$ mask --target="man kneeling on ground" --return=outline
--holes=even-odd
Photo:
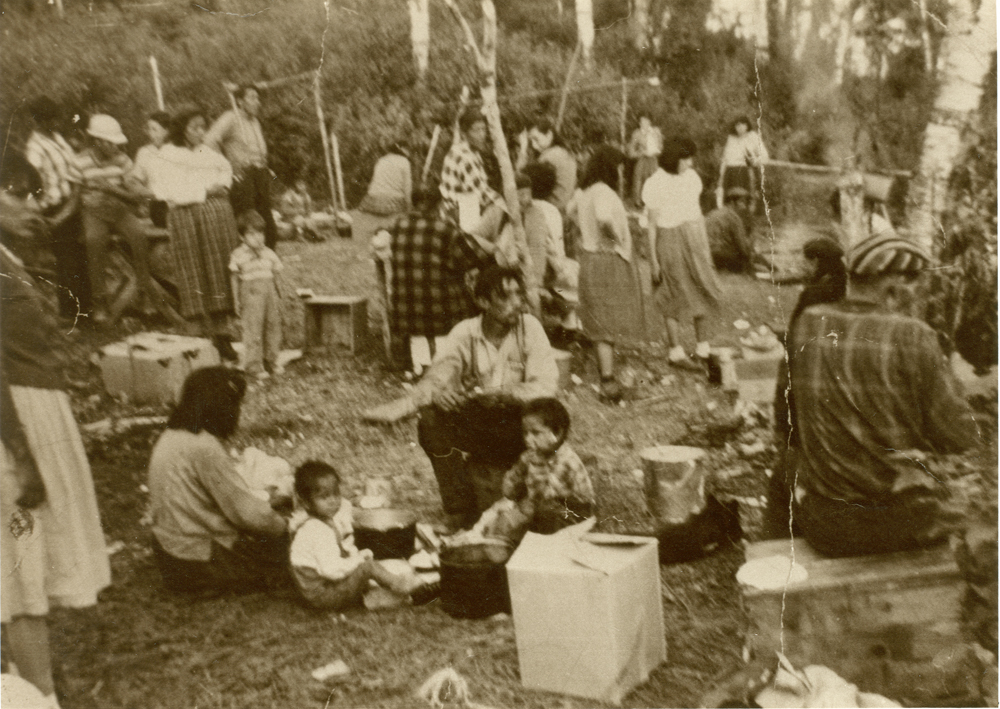
[[[473,295],[482,315],[459,322],[440,345],[433,363],[415,391],[415,401],[421,408],[418,430],[420,443],[432,463],[450,528],[468,528],[477,521],[479,514],[500,498],[503,474],[515,463],[524,449],[521,427],[521,404],[532,399],[552,396],[557,390],[558,371],[550,344],[538,319],[524,312],[524,286],[518,271],[493,265],[479,276]]]
[[[795,526],[818,552],[831,556],[850,556],[893,552],[929,546],[944,539],[950,530],[946,488],[920,464],[918,451],[958,453],[974,445],[979,431],[968,404],[963,400],[933,330],[911,314],[919,275],[931,258],[913,242],[891,234],[872,236],[853,247],[848,258],[850,278],[846,297],[842,301],[805,308],[790,334],[789,422],[798,432],[797,462],[789,470],[776,472],[771,484],[770,514],[783,512],[787,530],[790,493]]]

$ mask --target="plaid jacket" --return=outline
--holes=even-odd
[[[505,475],[502,487],[504,497],[516,500],[526,498],[534,504],[545,501],[568,500],[580,503],[595,503],[595,496],[591,480],[586,468],[579,457],[568,444],[563,444],[552,455],[547,457],[538,452],[529,450],[524,452],[517,463]]]
[[[958,394],[955,381],[931,328],[916,318],[881,312],[874,303],[847,300],[805,309],[792,332],[790,353],[791,391],[794,401],[793,423],[798,427],[802,456],[799,481],[805,488],[828,498],[849,501],[880,500],[911,484],[933,484],[920,464],[906,455],[907,451],[959,452],[971,446],[978,436],[977,425],[966,402]]]
[[[453,224],[419,212],[413,212],[397,219],[392,229],[392,290],[390,322],[393,334],[399,337],[421,336],[434,337],[446,335],[456,323],[475,314],[474,304],[464,281],[466,271],[484,267],[491,257],[474,239],[466,236]]]
[[[453,145],[444,159],[439,187],[441,196],[440,213],[442,218],[458,224],[458,198],[462,195],[472,192],[478,193],[480,211],[498,198],[498,194],[489,186],[482,158],[469,144],[464,138],[459,138]]]

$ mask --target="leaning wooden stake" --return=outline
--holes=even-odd
[[[558,132],[564,118],[572,78],[574,74],[576,65],[582,51],[582,46],[578,42],[570,61],[565,80],[562,88],[558,110],[554,128]]]
[[[454,0],[444,0],[461,27],[478,66],[480,77],[480,90],[484,112],[503,180],[503,194],[514,231],[514,240],[518,252],[519,266],[523,277],[528,301],[535,313],[540,310],[538,288],[520,212],[514,170],[503,131],[497,97],[496,76],[496,49],[497,29],[496,10],[492,0],[480,0],[483,19],[483,37],[481,47],[477,43],[472,29],[458,8]]]
[[[339,142],[336,133],[330,131],[330,138],[332,145],[334,163],[338,196],[341,210],[346,211],[347,209],[343,180],[343,174],[339,149]]]
[[[337,194],[330,152],[330,141],[327,131],[324,113],[322,106],[322,99],[320,87],[320,77],[317,71],[313,87],[314,93],[314,99],[321,137],[326,170],[329,182],[332,210],[336,213],[338,204],[337,199]]]
[[[150,56],[149,61],[153,79],[154,89],[158,110],[163,111],[165,110],[165,105],[163,93],[160,76],[158,69],[158,64],[155,56]]]
[[[441,125],[435,124],[429,149],[422,168],[420,183],[422,187],[426,186],[428,176],[440,136],[441,132]]]

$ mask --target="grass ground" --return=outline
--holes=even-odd
[[[146,462],[160,429],[146,429],[88,442],[107,540],[126,545],[112,556],[114,582],[95,609],[51,614],[53,652],[66,709],[159,708],[415,707],[414,690],[434,671],[452,665],[468,679],[474,700],[495,707],[590,707],[596,703],[526,690],[520,686],[513,623],[508,615],[473,622],[449,618],[437,604],[379,612],[323,613],[306,608],[293,595],[253,595],[194,602],[163,592],[149,551],[149,529],[144,525]],[[304,358],[282,378],[251,389],[233,447],[252,445],[296,463],[316,457],[335,463],[345,479],[349,495],[357,495],[371,475],[392,479],[398,505],[414,509],[427,522],[439,518],[440,506],[430,464],[417,444],[414,420],[383,428],[360,423],[359,411],[402,394],[402,378],[385,371],[373,347],[371,354],[353,358]],[[601,404],[591,386],[597,376],[588,352],[576,351],[571,367],[585,381],[564,394],[573,419],[570,441],[589,465],[598,492],[601,523],[605,529],[639,529],[650,526],[641,487],[634,474],[642,447],[676,441],[689,427],[724,410],[727,402],[699,376],[669,370],[663,345],[653,344],[623,351],[623,367],[635,374],[637,399],[618,407]],[[696,562],[660,567],[669,660],[623,702],[628,707],[693,706],[714,679],[740,665],[748,622],[733,575],[744,559],[738,545]],[[373,270],[362,238],[317,244],[281,243],[290,285],[332,294],[372,294]],[[734,342],[733,319],[782,323],[795,299],[796,290],[742,277],[726,277],[724,310],[716,340]],[[708,459],[714,491],[739,497],[745,533],[753,534],[758,510],[753,502],[763,491],[767,453],[740,457],[731,447],[712,450]],[[80,422],[153,411],[114,401],[103,395],[97,371],[87,359],[96,346],[121,336],[83,331],[74,336],[74,401]],[[323,683],[311,679],[311,670],[342,658],[352,670],[343,681]],[[301,343],[302,306],[290,296],[284,304],[288,337],[293,346]],[[768,439],[765,427],[741,434],[745,440]]]

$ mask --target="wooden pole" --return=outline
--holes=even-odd
[[[319,74],[317,71],[313,87],[314,99],[321,137],[326,170],[330,187],[331,203],[332,208],[335,214],[337,210],[337,194],[330,152],[330,140],[327,131],[324,113],[322,106],[322,99],[320,87],[320,79]]]
[[[579,57],[582,52],[582,45],[578,42],[575,48],[569,64],[563,87],[561,93],[560,102],[555,123],[555,130],[558,132],[563,120],[570,90],[570,83]]]
[[[435,124],[429,149],[422,168],[420,183],[422,187],[426,185],[429,171],[431,167],[441,132],[441,125]]]
[[[628,90],[628,80],[623,76],[621,80],[621,104],[620,127],[620,142],[624,153],[627,143],[627,132]],[[619,181],[619,196],[623,201],[625,198],[625,185],[624,164],[618,165]]]
[[[163,111],[165,110],[165,105],[160,77],[158,69],[158,65],[156,57],[151,55],[149,58],[150,65],[153,79],[154,89],[158,110]]]
[[[330,131],[330,138],[332,146],[338,196],[341,210],[347,211],[347,205],[345,195],[343,180],[343,174],[339,150],[339,142],[336,133]]]

